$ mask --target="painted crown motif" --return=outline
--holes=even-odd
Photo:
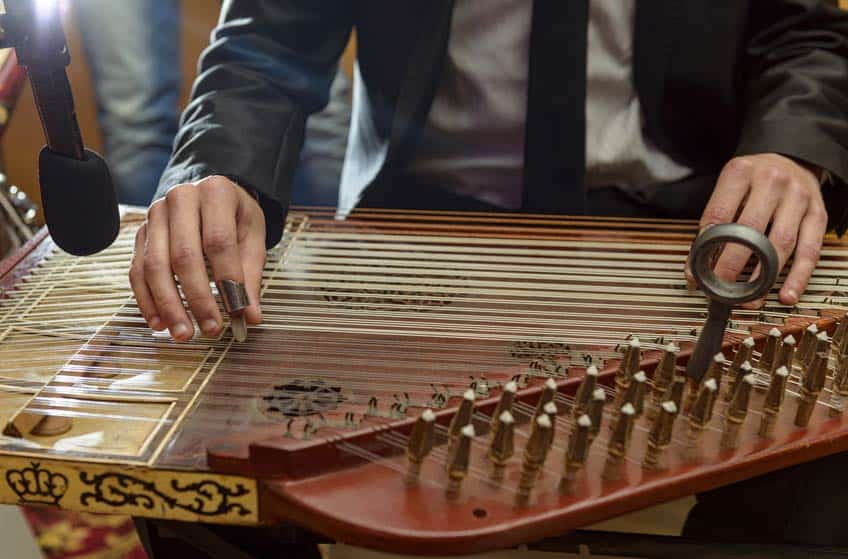
[[[6,479],[9,486],[18,495],[20,502],[57,505],[68,489],[68,480],[66,476],[42,468],[38,462],[33,462],[30,467],[18,470],[9,469],[6,473]]]

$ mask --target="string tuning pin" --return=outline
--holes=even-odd
[[[717,384],[714,378],[706,379],[702,384],[688,416],[688,426],[687,435],[690,443],[695,443],[711,419],[715,402],[717,390]]]
[[[669,400],[661,403],[659,413],[654,422],[648,436],[648,440],[646,452],[644,460],[644,465],[649,468],[658,468],[662,454],[666,448],[670,445],[672,437],[674,422],[677,416],[679,407],[673,401]]]
[[[514,435],[515,419],[510,411],[505,410],[499,414],[493,431],[493,435],[488,455],[493,465],[493,471],[492,476],[494,481],[499,481],[503,479],[506,465],[509,460],[514,454]]]
[[[435,413],[430,409],[426,409],[419,417],[414,425],[409,438],[406,451],[409,464],[407,478],[407,482],[413,482],[418,479],[423,461],[432,449],[434,443],[435,431]]]
[[[615,379],[615,389],[614,408],[619,409],[623,403],[624,399],[624,393],[630,385],[632,380],[632,376],[639,370],[641,359],[640,341],[637,337],[633,337],[625,348]]]
[[[557,384],[552,378],[548,378],[545,382],[534,413],[534,417],[537,417],[543,413],[543,409],[546,403],[554,401],[557,391]]]
[[[826,331],[821,331],[816,337],[816,343],[815,347],[814,354],[823,354],[829,358],[830,354],[831,345]]]
[[[799,394],[797,398],[798,404],[794,424],[799,427],[807,427],[809,423],[812,413],[821,392],[824,387],[826,379],[828,367],[828,359],[826,355],[822,353],[818,353],[814,357],[804,374],[802,380]]]
[[[626,389],[621,396],[620,401],[621,406],[630,403],[634,408],[634,413],[637,418],[642,414],[644,407],[644,398],[647,386],[647,376],[643,371],[639,371],[632,376],[630,384]],[[611,429],[615,426],[618,414],[615,411],[611,425]]]
[[[449,426],[449,441],[452,443],[460,437],[462,429],[471,422],[473,410],[473,406],[476,398],[474,390],[468,389],[463,393],[462,401]]]
[[[568,441],[565,458],[563,475],[560,482],[560,490],[567,493],[573,492],[578,474],[585,464],[588,456],[588,452],[591,444],[590,433],[592,423],[590,417],[586,414],[582,414],[576,420]]]
[[[591,421],[590,434],[590,441],[596,437],[600,430],[603,419],[603,412],[606,401],[606,394],[602,388],[597,388],[593,391],[591,400],[590,400],[587,412]]]
[[[622,406],[618,415],[613,432],[608,445],[608,452],[603,474],[604,479],[611,481],[618,479],[620,472],[620,466],[628,449],[631,437],[632,429],[632,425],[635,420],[635,410],[633,404],[627,403]]]
[[[576,393],[574,405],[572,409],[572,414],[575,418],[586,413],[588,408],[592,393],[597,386],[598,370],[596,366],[592,365],[587,368]]]
[[[448,485],[446,490],[448,497],[456,497],[459,493],[462,482],[467,474],[469,468],[470,458],[471,443],[476,434],[473,425],[469,424],[461,428],[458,439],[452,452],[450,458],[448,465]]]
[[[772,369],[766,372],[770,374],[779,367],[786,366],[791,371],[797,344],[795,338],[790,334],[785,337],[777,352],[777,355],[772,365]]]
[[[669,343],[664,349],[663,354],[654,372],[650,399],[647,412],[648,419],[654,420],[659,413],[661,404],[666,391],[670,385],[674,377],[676,363],[679,350],[673,343]]]
[[[489,383],[485,376],[481,375],[481,377],[477,381],[476,387],[476,391],[477,395],[485,397],[489,395]]]
[[[766,373],[771,373],[773,363],[776,356],[780,341],[781,335],[780,329],[772,328],[769,332],[762,352],[757,364],[757,368],[758,368]]]
[[[502,413],[506,411],[512,413],[513,407],[514,399],[518,389],[518,384],[514,381],[509,381],[504,385],[500,399],[492,416],[490,429],[493,433],[495,431],[495,427]]]
[[[763,406],[763,413],[758,434],[764,438],[771,438],[776,420],[781,408],[784,399],[785,391],[789,375],[789,369],[784,366],[777,369],[771,377],[768,390],[766,394]]]
[[[378,400],[376,396],[372,396],[369,400],[366,415],[378,415]]]
[[[647,377],[644,371],[638,371],[633,377],[631,387],[636,387],[632,390],[632,394],[627,398],[627,402],[632,404],[634,407],[636,419],[641,416],[644,410],[644,402],[647,390]]]
[[[833,375],[831,398],[831,406],[828,413],[832,416],[843,415],[848,399],[848,361],[837,362],[837,367]],[[844,317],[843,321],[848,322]]]
[[[636,373],[640,369],[641,363],[641,346],[639,338],[634,336],[630,341],[628,345],[628,350],[623,361],[625,372],[629,377]]]
[[[723,373],[722,367],[725,362],[724,354],[720,352],[714,355],[704,376],[701,383],[690,378],[688,384],[688,389],[683,407],[684,412],[689,413],[700,393],[703,382],[709,379],[713,379],[717,390],[720,386]]]
[[[819,332],[816,324],[812,323],[806,327],[801,336],[800,342],[799,342],[795,359],[799,365],[803,367],[807,366],[809,362],[815,354],[816,337]]]
[[[726,362],[726,359],[722,351],[714,355],[704,376],[704,379],[714,378],[716,382],[717,388],[720,388],[724,372],[723,367]]]
[[[543,409],[543,413],[549,417],[551,424],[551,431],[549,440],[549,444],[552,445],[556,434],[556,429],[558,409],[555,403],[553,401],[546,403]]]
[[[735,394],[737,388],[741,379],[750,374],[754,374],[750,362],[746,361],[733,373],[724,396],[725,401],[730,402]],[[754,386],[756,389],[757,385],[755,382]]]
[[[750,402],[750,395],[756,381],[755,374],[748,374],[741,378],[737,384],[733,397],[726,411],[725,416],[726,421],[725,428],[722,438],[722,446],[726,448],[735,448],[738,437],[739,430],[747,415]]]
[[[540,470],[546,459],[550,445],[552,426],[549,416],[544,413],[535,418],[530,437],[525,447],[524,458],[518,491],[518,500],[520,504],[526,503],[535,484]]]
[[[842,346],[846,336],[846,333],[848,333],[848,313],[845,313],[838,321],[833,337],[832,342],[833,347],[836,349],[840,348]]]
[[[735,353],[728,371],[728,376],[730,380],[723,392],[723,400],[729,402],[733,396],[737,382],[745,374],[741,370],[743,363],[749,363],[749,369],[755,343],[754,338],[749,336],[740,344]]]
[[[672,381],[663,397],[663,401],[673,401],[675,404],[679,412],[682,408],[683,398],[688,382],[685,376],[681,375],[675,375]]]

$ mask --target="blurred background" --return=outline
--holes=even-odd
[[[37,159],[44,140],[28,84],[20,96],[12,117],[0,143],[3,156],[2,172],[7,175],[9,182],[18,186],[40,207],[40,199],[37,181]],[[181,73],[180,111],[187,101],[196,72],[197,57],[208,44],[210,33],[217,19],[220,3],[214,0],[180,0],[181,16],[179,22],[181,33],[180,58],[174,62],[179,65]],[[94,88],[91,77],[90,67],[85,55],[80,37],[80,30],[75,19],[75,9],[67,10],[65,28],[72,59],[68,72],[74,95],[78,119],[86,146],[103,154],[103,143],[97,121]],[[352,44],[345,55],[342,66],[345,75],[351,76],[354,55]]]

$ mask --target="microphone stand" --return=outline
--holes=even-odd
[[[46,221],[55,242],[62,248],[75,255],[93,254],[108,247],[117,236],[120,221],[116,198],[106,164],[99,155],[85,148],[76,116],[72,93],[65,69],[71,61],[61,20],[58,1],[50,2],[43,0],[37,7],[34,0],[0,0],[0,48],[14,47],[20,64],[26,67],[46,142],[39,157],[39,177]],[[88,230],[80,230],[82,224],[87,225]]]

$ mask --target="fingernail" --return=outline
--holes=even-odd
[[[188,338],[190,330],[188,326],[183,323],[178,323],[170,329],[172,335],[175,339]]]
[[[796,290],[794,289],[789,289],[786,291],[787,299],[789,300],[790,304],[794,304],[798,302],[799,298],[799,296]]]
[[[212,319],[207,319],[201,322],[201,327],[202,331],[206,334],[214,334],[218,329],[218,324],[216,320]]]
[[[162,324],[161,320],[158,316],[154,316],[150,318],[149,322],[149,326],[154,330],[161,330],[162,328]]]

